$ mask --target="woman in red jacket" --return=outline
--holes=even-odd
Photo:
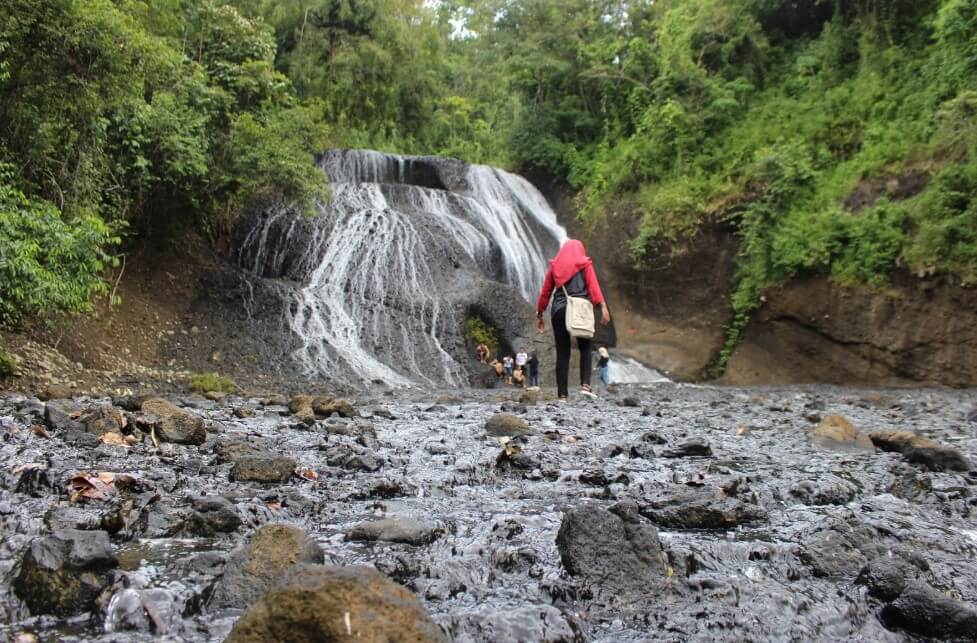
[[[557,352],[556,372],[558,395],[562,401],[568,398],[568,378],[571,347],[570,336],[566,328],[566,295],[588,298],[593,304],[601,306],[602,312],[601,323],[605,325],[610,322],[610,314],[599,285],[592,261],[586,254],[583,244],[578,240],[570,239],[564,243],[557,255],[550,263],[536,306],[537,319],[536,326],[539,333],[544,330],[543,314],[552,296],[551,316]],[[580,355],[580,380],[583,394],[593,398],[590,384],[591,372],[591,339],[577,338]]]

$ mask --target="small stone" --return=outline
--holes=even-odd
[[[235,463],[230,472],[229,477],[230,481],[248,481],[268,483],[287,481],[292,475],[296,466],[295,460],[284,456],[260,455],[247,455],[239,458]]]
[[[503,413],[499,413],[494,415],[485,422],[485,427],[486,435],[493,437],[511,437],[525,435],[530,432],[528,423],[523,419],[511,414]]]
[[[346,535],[346,539],[354,541],[381,541],[396,542],[414,545],[425,545],[434,541],[440,533],[439,528],[434,524],[417,521],[406,517],[393,517],[365,523],[354,526]]]
[[[619,405],[626,407],[640,407],[640,401],[638,398],[629,396],[622,399]]]
[[[855,581],[858,584],[867,586],[869,594],[874,597],[887,602],[895,600],[902,592],[910,581],[918,576],[918,570],[914,566],[899,558],[883,556],[872,560],[861,570]]]
[[[669,458],[698,457],[712,457],[712,452],[710,444],[706,441],[700,438],[694,438],[669,449],[664,450],[660,457]]]
[[[864,448],[871,448],[872,444],[868,437],[856,430],[854,426],[845,417],[838,415],[828,415],[813,432],[813,436],[823,444],[829,443],[843,445],[852,445]]]
[[[200,445],[206,440],[207,434],[203,420],[195,415],[181,409],[168,401],[158,398],[150,398],[142,403],[141,407],[142,413],[156,418],[155,431],[157,438],[162,441],[183,444]]]

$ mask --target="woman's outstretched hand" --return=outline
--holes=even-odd
[[[542,317],[537,317],[535,326],[538,333],[543,333],[545,328],[544,319],[543,321]]]
[[[602,306],[602,316],[601,323],[606,326],[610,323],[611,319],[610,315],[609,310],[606,304]]]

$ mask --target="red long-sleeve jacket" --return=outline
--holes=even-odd
[[[582,269],[589,296],[592,302],[596,305],[603,304],[605,300],[598,281],[597,276],[592,264],[589,264]],[[554,279],[552,266],[550,266],[545,277],[539,297],[536,304],[536,313],[541,315],[549,304],[554,290],[558,287]]]

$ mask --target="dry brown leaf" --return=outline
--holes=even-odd
[[[111,483],[115,476],[107,472],[99,472],[96,476],[84,471],[72,477],[69,483],[70,498],[73,503],[82,500],[106,500],[116,492]]]
[[[311,481],[317,481],[318,475],[316,471],[312,469],[296,469],[295,473],[300,477],[306,480]]]
[[[51,437],[50,433],[41,425],[34,425],[30,428],[34,434],[38,436],[46,439],[50,439]]]
[[[12,470],[15,475],[27,470],[38,469],[42,468],[42,464],[32,462],[30,463],[25,463],[17,466]]]
[[[123,438],[127,444],[131,446],[136,444],[140,441],[139,440],[135,435],[127,435]]]
[[[271,510],[276,511],[280,510],[282,507],[280,503],[276,502],[269,502],[268,504],[267,502],[267,507]]]
[[[122,434],[114,432],[108,432],[103,434],[99,438],[99,442],[106,444],[128,448],[129,445],[125,438]]]

